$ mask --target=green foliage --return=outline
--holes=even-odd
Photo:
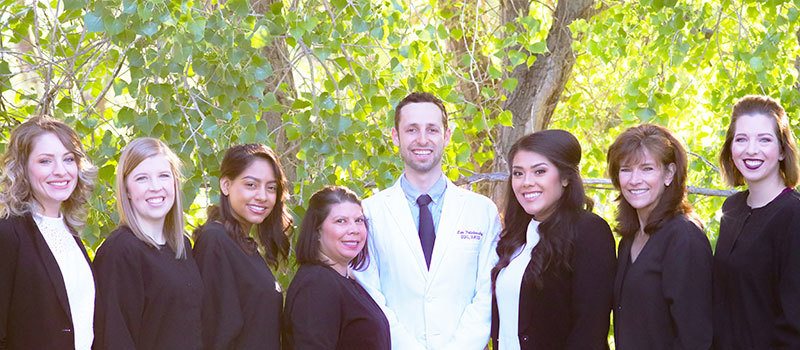
[[[278,149],[285,166],[292,169],[291,208],[299,220],[308,197],[325,184],[347,185],[365,197],[394,182],[403,167],[390,138],[394,105],[410,91],[425,90],[442,97],[449,111],[453,137],[444,155],[449,177],[455,179],[486,171],[493,161],[496,128],[511,125],[515,116],[501,108],[510,93],[525,86],[510,76],[516,66],[530,66],[548,50],[546,39],[553,10],[535,1],[529,11],[506,23],[500,17],[500,2],[380,1],[325,0],[259,3],[242,0],[200,2],[180,0],[75,0],[36,2],[36,7],[10,0],[0,0],[0,122],[3,126],[0,150],[4,149],[9,129],[40,111],[68,121],[81,134],[100,175],[86,235],[87,242],[95,248],[116,223],[113,190],[116,161],[120,148],[133,137],[148,136],[163,138],[185,163],[183,185],[190,230],[204,221],[204,208],[217,199],[218,166],[223,151],[232,143],[261,142]],[[744,94],[763,93],[780,99],[792,117],[798,115],[797,69],[799,1],[653,0],[645,1],[604,1],[597,15],[571,24],[577,60],[550,126],[575,132],[584,146],[583,175],[588,178],[605,178],[605,147],[625,128],[643,122],[661,123],[676,131],[691,152],[690,185],[723,189],[715,165],[732,102]],[[721,198],[691,196],[692,203],[715,239]],[[611,222],[616,192],[603,189],[590,191],[600,212]],[[286,52],[275,49],[286,44]]]

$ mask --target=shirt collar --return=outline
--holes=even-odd
[[[444,174],[443,173],[429,190],[427,193],[431,198],[434,204],[439,204],[445,192],[447,185]],[[405,174],[403,174],[400,179],[400,185],[408,200],[416,204],[416,199],[424,193],[417,190],[407,179]]]

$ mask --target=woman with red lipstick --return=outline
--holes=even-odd
[[[670,131],[663,127],[650,124],[645,124],[624,130],[607,151],[608,171],[615,188],[620,191],[616,230],[622,237],[619,247],[619,258],[614,287],[614,332],[616,348],[620,350],[635,349],[709,349],[711,345],[712,326],[711,315],[711,251],[709,242],[696,220],[690,216],[691,209],[686,198],[687,155],[685,149]]]
[[[713,263],[714,283],[714,347],[720,349],[800,349],[800,194],[793,189],[798,183],[798,152],[786,113],[778,102],[766,96],[745,96],[734,106],[720,158],[723,177],[730,186],[747,185],[747,190],[732,195],[723,203],[720,230]]]
[[[280,323],[283,298],[280,288],[268,266],[278,266],[279,261],[286,259],[289,249],[288,231],[291,227],[291,220],[283,204],[287,197],[285,177],[280,162],[272,150],[261,144],[234,145],[227,150],[221,164],[219,178],[220,192],[219,203],[209,208],[207,222],[195,231],[196,244],[193,251],[204,281],[205,291],[203,299],[203,348],[211,349],[280,349]],[[263,250],[263,257],[259,251],[259,245]]]
[[[199,272],[190,253],[191,245],[184,233],[184,224],[180,190],[180,160],[162,141],[151,138],[138,138],[124,147],[117,165],[116,184],[116,199],[120,219],[118,228],[111,233],[98,250],[94,262],[98,287],[98,300],[95,326],[96,338],[94,349],[198,349],[200,345],[200,310],[202,294],[202,283]]]
[[[89,349],[93,341],[93,323],[95,296],[95,286],[89,260],[79,235],[85,224],[87,203],[92,191],[96,170],[87,158],[77,134],[67,124],[45,117],[34,117],[23,123],[11,132],[7,148],[1,159],[0,182],[0,349]]]
[[[582,149],[577,139],[570,133],[562,130],[546,130],[524,136],[511,147],[508,157],[510,164],[503,229],[496,249],[499,259],[491,273],[493,295],[491,336],[496,349],[606,349],[612,296],[612,286],[615,267],[614,240],[608,224],[601,218],[591,212],[593,202],[586,196],[579,170]]]
[[[334,349],[391,350],[389,324],[382,310],[351,275],[351,268],[358,270],[365,268],[369,261],[366,243],[368,236],[367,225],[359,199],[352,191],[343,187],[328,186],[315,193],[309,201],[309,207],[302,222],[296,250],[297,261],[301,265],[288,289],[284,321],[284,349],[290,350],[313,349]]]

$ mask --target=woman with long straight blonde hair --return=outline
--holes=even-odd
[[[111,233],[99,249],[94,262],[97,278],[99,300],[96,321],[96,349],[198,349],[200,345],[202,281],[194,260],[190,254],[191,246],[185,234],[180,191],[180,160],[162,141],[152,138],[140,138],[134,140],[124,148],[117,166],[116,196],[120,219],[119,227]]]

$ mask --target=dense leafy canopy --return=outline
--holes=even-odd
[[[425,90],[444,98],[450,111],[454,137],[445,153],[447,176],[454,180],[490,171],[503,153],[500,129],[514,125],[514,114],[503,108],[511,92],[522,85],[513,68],[532,65],[557,46],[547,42],[557,1],[465,1],[229,0],[68,0],[34,1],[0,0],[0,98],[1,149],[14,125],[39,112],[69,121],[81,135],[100,176],[85,240],[95,248],[116,223],[112,188],[118,151],[131,138],[148,135],[165,140],[184,160],[184,192],[191,227],[203,223],[205,206],[215,201],[219,160],[229,144],[260,141],[277,148],[293,182],[291,206],[299,219],[306,199],[324,184],[345,184],[365,196],[394,182],[402,167],[388,133],[393,124],[392,106],[410,91]],[[737,1],[723,0],[664,0],[618,1],[589,1],[592,12],[568,24],[573,41],[567,43],[575,60],[547,127],[568,129],[579,137],[584,147],[583,173],[586,178],[605,178],[605,150],[615,136],[628,127],[643,122],[659,123],[676,131],[692,152],[689,183],[697,187],[724,188],[715,165],[733,101],[746,94],[766,94],[780,99],[791,117],[797,117],[800,98],[797,81],[800,52],[800,0]],[[715,238],[721,197],[691,196],[699,216],[708,223],[709,237]],[[605,188],[588,192],[597,200],[599,211],[611,222],[616,193]]]

